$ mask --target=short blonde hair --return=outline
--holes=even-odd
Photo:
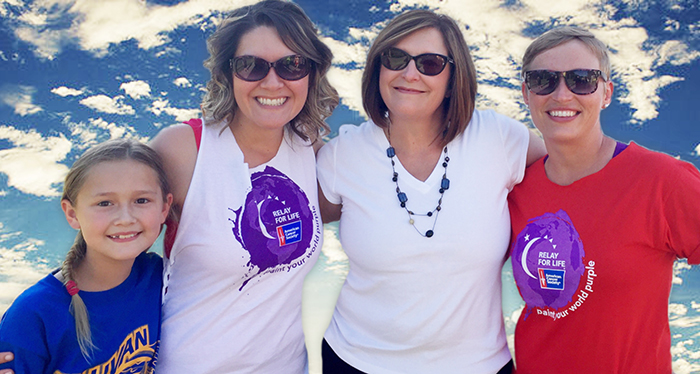
[[[572,40],[578,40],[585,44],[590,50],[599,60],[600,68],[604,75],[603,77],[606,81],[610,79],[611,71],[611,65],[607,46],[589,31],[579,27],[573,26],[564,26],[549,30],[538,37],[529,45],[523,57],[521,72],[523,74],[529,70],[535,58],[542,53],[558,46]]]

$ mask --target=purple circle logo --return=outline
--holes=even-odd
[[[272,167],[268,166],[263,171],[254,173],[251,177],[252,190],[248,193],[245,203],[237,210],[232,210],[236,215],[232,228],[235,238],[250,255],[248,279],[242,284],[241,289],[254,277],[281,265],[290,264],[295,260],[304,255],[311,241],[314,230],[314,218],[306,195],[297,184],[284,174]]]
[[[566,307],[573,299],[585,270],[583,259],[585,255],[582,243],[579,235],[566,212],[560,210],[556,214],[548,213],[530,220],[523,230],[518,235],[513,245],[512,258],[513,274],[523,299],[526,303],[525,319],[534,307],[549,308],[556,310]]]

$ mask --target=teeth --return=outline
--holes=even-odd
[[[263,105],[274,106],[279,106],[283,104],[286,100],[286,98],[282,98],[272,99],[257,97],[257,101]]]
[[[131,238],[137,235],[137,233],[132,233],[134,234],[124,235],[113,235],[109,236],[112,238],[121,239],[126,239]]]
[[[576,111],[550,111],[549,114],[554,117],[571,117],[576,115]]]

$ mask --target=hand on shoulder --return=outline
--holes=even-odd
[[[10,352],[0,352],[0,364],[8,363],[14,359],[14,355]],[[14,371],[10,369],[0,369],[0,374],[14,374]]]

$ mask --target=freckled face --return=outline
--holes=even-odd
[[[564,82],[562,77],[556,90],[549,95],[537,95],[529,91],[523,82],[522,89],[525,103],[529,105],[532,119],[535,125],[540,131],[547,142],[572,142],[581,141],[591,136],[600,136],[602,132],[600,121],[600,112],[604,104],[609,104],[611,100],[613,89],[612,83],[599,79],[597,91],[588,95],[577,95],[570,91]],[[582,41],[573,40],[543,52],[535,58],[529,69],[534,70],[566,71],[576,69],[600,69],[600,62],[596,56]]]
[[[241,126],[253,126],[258,129],[273,130],[281,130],[283,126],[297,116],[304,106],[308,95],[309,75],[297,81],[287,81],[279,77],[272,67],[267,76],[260,81],[252,82],[247,82],[233,75],[233,92],[238,108],[234,118],[234,123]],[[297,54],[285,45],[274,28],[264,26],[260,26],[246,33],[241,39],[235,57],[248,55],[262,58],[270,62],[274,62],[283,57]]]
[[[88,256],[98,263],[107,264],[132,262],[138,255],[152,245],[160,233],[161,225],[167,216],[172,198],[170,194],[164,200],[156,172],[145,164],[132,160],[104,161],[87,170],[87,177],[79,191],[76,201],[72,203],[66,200],[62,200],[62,208],[71,227],[80,229],[87,245]]]
[[[421,73],[416,69],[415,61],[411,61],[406,68],[398,71],[392,71],[381,65],[379,80],[380,93],[389,111],[390,117],[395,120],[405,117],[414,118],[425,117],[441,119],[443,101],[446,95],[451,72],[450,66],[446,66],[442,72],[435,76],[428,76]],[[418,30],[410,34],[397,43],[394,47],[402,50],[413,56],[425,53],[437,53],[443,55],[449,55],[444,43],[442,34],[435,28],[430,27]]]

